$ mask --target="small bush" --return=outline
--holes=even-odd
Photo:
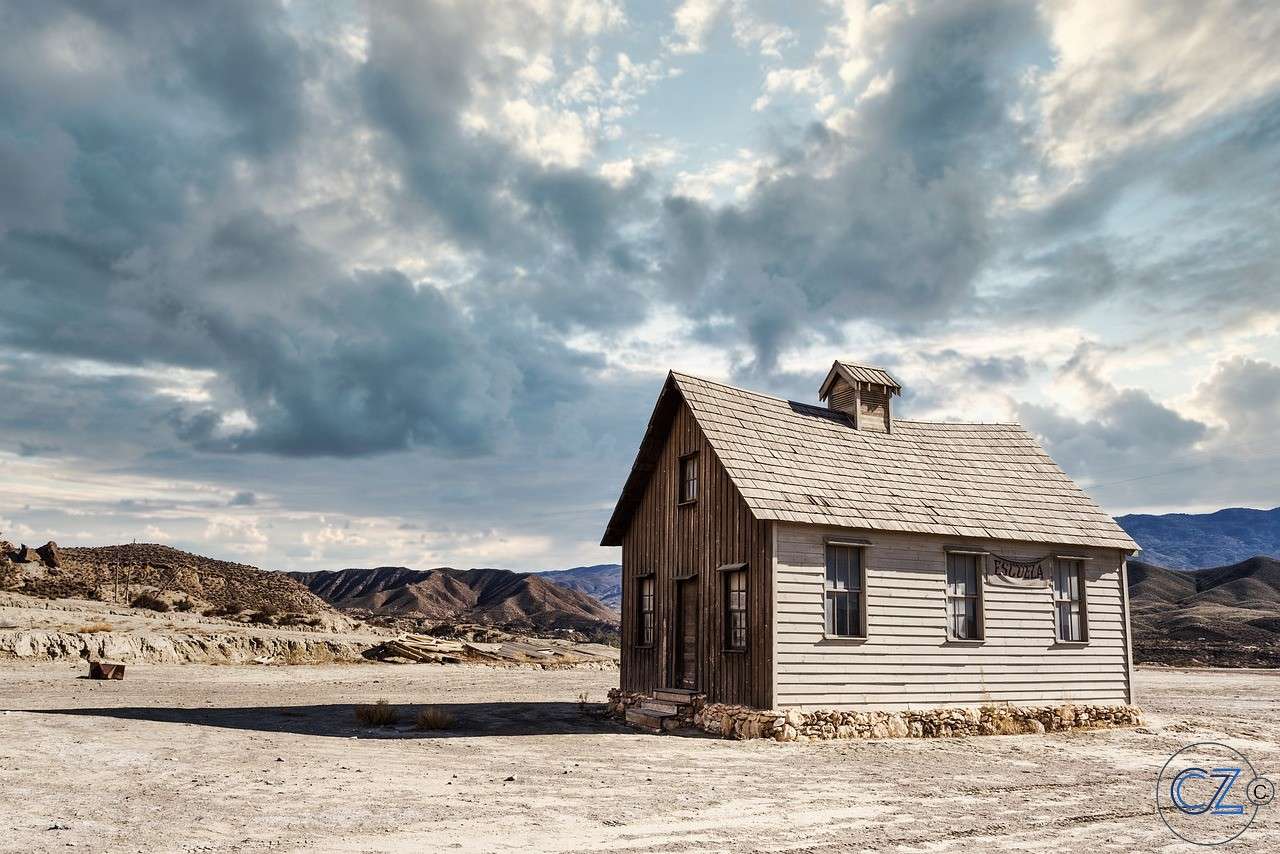
[[[184,599],[177,601],[174,606],[177,611],[182,612],[188,612],[194,609],[194,603],[188,598],[184,598]]]
[[[419,730],[438,730],[451,729],[456,722],[455,716],[445,708],[437,706],[426,706],[419,711],[415,720],[415,727]]]
[[[79,627],[78,632],[84,634],[89,634],[105,632],[110,632],[114,629],[111,623],[103,621],[99,621]]]
[[[131,604],[132,607],[146,609],[162,613],[166,613],[172,610],[169,603],[157,595],[149,592],[145,592],[135,597]]]
[[[391,706],[387,700],[383,699],[373,704],[363,704],[355,706],[354,712],[357,722],[364,726],[389,726],[398,722],[399,716],[395,708]]]
[[[215,607],[204,611],[204,616],[223,617],[229,617],[236,616],[249,609],[242,603],[233,601],[222,606]]]

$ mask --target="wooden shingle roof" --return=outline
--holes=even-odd
[[[704,435],[754,515],[760,519],[843,526],[852,528],[1137,550],[1137,544],[1044,452],[1032,435],[1016,424],[963,424],[894,420],[891,434],[857,430],[843,413],[728,386],[685,374],[671,372],[636,462],[604,537],[603,545],[618,545],[648,479],[645,461],[657,456],[652,444],[666,437],[661,421],[674,411],[675,396],[687,402]]]

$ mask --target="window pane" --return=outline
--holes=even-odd
[[[835,620],[834,615],[835,597],[830,594],[825,594],[825,632],[829,635],[835,635]]]
[[[826,580],[825,584],[827,589],[838,589],[838,569],[837,564],[839,549],[828,545],[826,552]]]
[[[851,595],[847,597],[849,602],[850,610],[850,615],[849,619],[851,635],[860,636],[865,633],[861,624],[861,595]]]
[[[861,590],[861,567],[862,549],[850,548],[847,551],[849,555],[849,589],[856,591]]]
[[[836,634],[842,636],[849,634],[848,615],[848,611],[846,601],[848,596],[841,594],[836,597],[837,601],[836,622]]]

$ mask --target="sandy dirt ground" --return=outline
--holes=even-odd
[[[1196,851],[1170,835],[1153,811],[1155,780],[1164,761],[1183,745],[1213,737],[1244,751],[1260,773],[1280,779],[1280,676],[1277,672],[1142,670],[1139,687],[1150,725],[1140,730],[938,740],[781,744],[639,734],[580,710],[578,694],[599,703],[617,672],[496,669],[474,666],[323,665],[291,667],[136,665],[123,683],[78,680],[83,664],[2,664],[0,675],[0,851],[614,852],[753,851]],[[458,716],[456,728],[443,733],[359,729],[351,705],[380,698],[399,704],[447,704]],[[1280,851],[1280,805],[1272,805],[1229,850]]]

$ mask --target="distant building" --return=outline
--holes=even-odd
[[[621,687],[628,692],[679,688],[706,694],[709,701],[782,709],[895,709],[978,704],[1131,703],[1133,698],[1125,560],[1138,546],[1018,425],[938,423],[893,419],[892,406],[902,387],[884,370],[836,361],[818,392],[826,407],[789,401],[674,372],[669,374],[601,544],[623,547]]]

